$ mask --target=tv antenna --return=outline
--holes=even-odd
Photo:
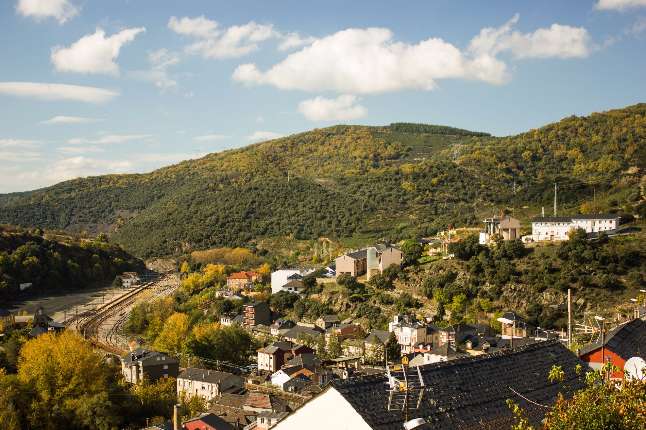
[[[425,386],[419,366],[412,368],[404,364],[399,365],[389,366],[386,367],[388,382],[388,390],[389,394],[388,403],[388,411],[402,411],[404,422],[409,422],[409,411],[419,409],[422,401],[425,389]]]

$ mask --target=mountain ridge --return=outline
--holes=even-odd
[[[550,201],[554,181],[561,183],[561,203],[578,211],[591,195],[617,195],[631,205],[643,197],[633,195],[644,167],[644,141],[646,137],[646,103],[582,117],[571,116],[557,122],[513,136],[499,137],[450,127],[396,122],[387,126],[332,126],[207,155],[199,159],[185,161],[144,174],[110,175],[76,179],[38,190],[0,195],[0,223],[24,224],[75,231],[110,231],[114,240],[141,256],[163,255],[210,247],[248,244],[263,236],[290,235],[305,238],[324,236],[345,237],[355,235],[396,238],[430,233],[449,224],[460,225],[477,222],[477,214],[500,207],[535,207]],[[149,231],[156,231],[158,238],[149,238]],[[624,173],[632,168],[636,173]]]

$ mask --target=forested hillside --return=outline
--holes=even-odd
[[[42,233],[21,231],[0,226],[0,301],[16,298],[21,283],[29,283],[33,285],[22,295],[31,295],[45,292],[49,293],[90,287],[102,282],[108,282],[124,271],[140,270],[144,268],[142,261],[128,254],[119,247],[100,240],[73,241],[69,238],[56,240],[43,237]]]
[[[384,127],[340,126],[321,129],[214,154],[141,175],[113,175],[73,180],[40,190],[0,196],[0,222],[61,229],[111,232],[111,239],[140,256],[164,255],[211,247],[244,245],[263,237],[291,235],[300,238],[355,236],[394,239],[430,234],[449,225],[475,224],[481,215],[508,208],[534,214],[551,203],[554,181],[559,183],[559,203],[565,210],[589,212],[603,210],[635,212],[642,199],[640,184],[646,158],[646,103],[585,117],[574,117],[515,136],[500,138],[450,127],[400,123]]]

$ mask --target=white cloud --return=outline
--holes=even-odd
[[[131,72],[132,76],[136,78],[151,82],[163,92],[169,89],[177,87],[177,81],[172,78],[171,77],[168,72],[169,67],[176,65],[180,62],[180,58],[178,54],[170,51],[164,48],[148,53],[148,60],[151,66],[150,70],[144,70]]]
[[[500,27],[496,28],[483,28],[478,35],[471,40],[469,50],[476,58],[480,56],[485,57],[490,56],[494,57],[501,52],[509,52],[516,58],[580,58],[587,57],[593,48],[586,28],[556,24],[552,24],[549,28],[542,28],[530,33],[522,33],[513,30],[513,26],[518,22],[519,16],[515,15],[512,19]]]
[[[600,10],[618,10],[620,11],[632,8],[641,7],[646,6],[646,0],[599,0],[595,7]]]
[[[646,31],[646,17],[642,16],[643,17],[638,17],[631,27],[630,28],[626,30],[626,34],[637,36],[641,35],[642,33]]]
[[[279,133],[268,131],[256,131],[247,137],[249,141],[257,142],[258,141],[264,141],[279,138],[284,136],[285,135]]]
[[[48,167],[45,177],[48,183],[54,183],[75,178],[114,173],[124,173],[132,171],[133,167],[133,162],[120,160],[121,161],[95,159],[83,156],[75,156],[58,160]]]
[[[99,28],[92,34],[84,36],[67,48],[59,46],[52,48],[51,60],[57,71],[95,74],[107,74],[118,75],[119,67],[115,62],[122,46],[134,40],[137,35],[145,31],[145,27],[125,29],[107,38],[105,31]]]
[[[315,121],[343,121],[356,119],[364,117],[368,112],[365,107],[357,103],[359,101],[357,97],[353,95],[341,95],[334,99],[331,99],[319,96],[315,98],[302,101],[299,105],[298,109],[308,120]]]
[[[109,134],[95,138],[75,138],[67,140],[67,144],[72,145],[101,145],[120,144],[135,141],[148,140],[153,136],[149,134]]]
[[[32,98],[51,101],[56,100],[68,100],[92,103],[101,103],[106,102],[119,95],[119,93],[113,91],[95,87],[72,85],[46,83],[24,82],[0,82],[0,94]]]
[[[55,18],[61,25],[78,14],[79,10],[73,3],[68,0],[19,0],[16,6],[16,12],[21,15],[26,17],[30,17],[38,21],[48,18]]]
[[[105,152],[104,148],[96,146],[75,146],[62,146],[57,148],[57,151],[63,154],[81,154],[90,153]]]
[[[317,39],[311,36],[307,37],[301,36],[299,33],[293,32],[292,33],[288,33],[282,36],[282,40],[278,47],[279,51],[285,51],[305,46],[310,45]]]
[[[180,19],[173,16],[168,23],[168,27],[178,34],[197,39],[185,48],[186,52],[190,54],[200,55],[205,58],[215,59],[232,58],[240,57],[258,49],[258,43],[278,36],[271,25],[258,24],[252,21],[246,24],[232,26],[221,30],[218,23],[202,16],[194,18],[184,17]]]
[[[26,162],[38,160],[41,158],[41,154],[38,149],[39,145],[39,141],[19,139],[0,139],[0,161],[19,162]]]
[[[514,18],[499,28],[486,28],[472,40],[469,48],[463,52],[455,46],[438,38],[430,38],[413,45],[394,40],[392,32],[385,28],[347,29],[314,41],[311,45],[287,56],[284,60],[265,71],[260,71],[255,64],[244,64],[237,67],[233,75],[234,80],[249,84],[268,84],[283,89],[295,89],[309,91],[334,91],[338,93],[367,94],[411,89],[432,90],[440,79],[465,79],[478,80],[493,84],[502,84],[509,79],[507,64],[495,56],[505,51],[511,52],[515,58],[548,57],[566,58],[587,56],[591,50],[589,36],[585,29],[554,24],[550,27],[525,34],[511,30],[518,17]]]
[[[195,141],[202,142],[209,142],[216,141],[228,138],[228,136],[220,134],[209,134],[205,135],[197,136],[193,137],[194,142]]]
[[[74,116],[70,116],[58,115],[60,116],[55,116],[47,120],[41,122],[41,124],[49,125],[68,124],[78,124],[93,123],[97,122],[102,121],[101,119],[84,117]]]

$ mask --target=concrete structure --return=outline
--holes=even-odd
[[[489,244],[496,235],[500,235],[504,241],[520,239],[520,221],[512,217],[507,215],[500,217],[494,217],[483,219],[484,227],[484,231],[481,231],[479,235],[479,243],[483,245]]]
[[[367,267],[367,251],[366,249],[348,253],[336,258],[335,263],[337,276],[345,274],[355,277],[365,274]]]
[[[135,285],[140,282],[140,280],[139,275],[135,272],[124,272],[120,277],[122,283],[122,287],[127,288],[129,288]]]
[[[187,368],[178,375],[177,380],[177,392],[178,398],[182,398],[182,396],[193,397],[199,396],[208,402],[219,396],[223,393],[228,393],[240,391],[244,386],[244,378],[230,373],[207,369],[191,368]]]
[[[268,371],[273,373],[280,369],[287,361],[302,354],[313,353],[312,349],[303,345],[298,345],[291,342],[279,341],[262,348],[257,351],[257,360],[258,370]]]
[[[538,217],[531,220],[532,228],[532,233],[531,238],[535,241],[555,241],[568,240],[568,234],[571,230],[580,228],[589,233],[609,232],[617,229],[620,221],[620,217],[613,214],[596,214],[594,215],[580,215],[561,217]]]
[[[165,353],[149,350],[139,348],[125,355],[121,358],[122,366],[122,372],[126,381],[130,383],[137,384],[146,380],[153,382],[162,378],[177,377],[179,369],[179,361]]]
[[[389,267],[395,265],[400,266],[403,260],[403,255],[402,251],[392,245],[384,244],[379,244],[360,250],[344,254],[335,260],[336,272],[337,276],[344,274],[348,274],[355,277],[365,274],[368,280],[377,273],[381,273]]]

